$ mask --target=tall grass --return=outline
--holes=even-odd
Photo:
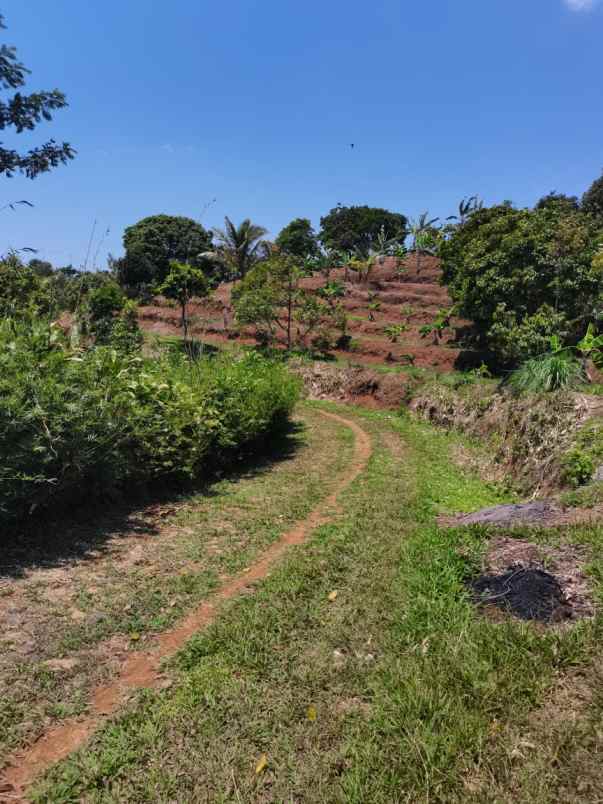
[[[66,505],[86,497],[116,490],[127,491],[130,487],[169,476],[176,481],[197,480],[207,475],[216,465],[227,462],[238,451],[283,423],[296,401],[299,386],[285,368],[252,355],[240,359],[227,357],[193,363],[175,355],[151,361],[104,346],[77,353],[67,349],[59,329],[48,323],[17,322],[7,318],[0,327],[0,522],[26,518],[39,509]]]
[[[510,388],[517,393],[538,393],[559,390],[570,390],[577,387],[586,381],[586,377],[582,364],[570,354],[564,351],[557,351],[546,355],[529,359],[509,376],[507,383]]]

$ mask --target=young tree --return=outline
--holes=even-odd
[[[353,206],[349,207],[338,205],[325,216],[321,218],[320,240],[326,247],[345,252],[360,250],[364,254],[368,254],[370,250],[383,232],[388,241],[393,239],[403,241],[406,235],[407,218],[403,215],[379,208],[374,208],[367,206]]]
[[[241,325],[254,325],[262,340],[274,341],[279,330],[284,334],[288,351],[292,347],[294,340],[294,327],[297,327],[296,340],[301,344],[305,343],[306,338],[329,312],[329,308],[314,295],[300,286],[301,280],[306,274],[293,256],[280,253],[255,266],[233,290],[233,302],[237,319]]]
[[[120,284],[131,287],[154,286],[163,281],[171,270],[171,263],[175,261],[189,264],[199,267],[202,260],[199,255],[211,248],[211,236],[202,225],[190,218],[160,214],[145,218],[125,230],[123,240],[126,255],[116,262],[115,268]]]
[[[253,223],[247,218],[237,227],[229,218],[225,216],[225,225],[224,229],[215,228],[213,232],[218,242],[217,256],[222,258],[237,278],[243,278],[254,264],[266,256],[264,247],[266,243],[263,239],[268,231],[262,227]]]
[[[67,102],[63,93],[58,90],[36,92],[29,95],[23,95],[19,89],[25,85],[29,70],[19,61],[14,47],[3,44],[0,48],[0,88],[7,91],[17,90],[6,100],[0,101],[0,131],[13,128],[16,134],[33,130],[41,121],[51,121],[53,111],[66,107]],[[73,159],[75,155],[74,149],[66,142],[58,144],[52,139],[25,152],[0,147],[0,174],[10,178],[16,173],[20,173],[32,179],[38,175]],[[4,18],[0,14],[0,29],[5,29]]]
[[[173,260],[170,265],[170,271],[161,284],[156,287],[157,293],[177,302],[180,306],[181,312],[181,322],[185,346],[188,342],[188,327],[189,321],[187,313],[187,307],[193,297],[206,297],[209,293],[209,285],[204,273],[199,269],[189,264]]]

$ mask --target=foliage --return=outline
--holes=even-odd
[[[308,335],[317,328],[323,319],[333,313],[333,307],[326,304],[314,294],[300,286],[305,272],[294,257],[286,254],[274,254],[270,259],[256,265],[233,291],[232,298],[238,322],[242,325],[255,325],[258,339],[267,342],[274,342],[279,331],[284,334],[287,347],[290,350],[294,342],[300,346],[304,346]]]
[[[44,281],[29,267],[24,265],[17,255],[12,254],[0,261],[0,316],[19,316],[36,312],[44,313],[49,312],[50,300],[44,292]]]
[[[209,285],[203,271],[187,263],[181,263],[174,260],[170,265],[170,271],[162,283],[157,286],[156,292],[178,303],[181,309],[181,323],[183,330],[184,341],[188,341],[188,324],[187,307],[193,297],[206,297],[209,293]]]
[[[597,179],[596,179],[582,197],[581,206],[582,211],[595,219],[599,227],[603,227],[603,174]]]
[[[321,218],[321,229],[319,235],[320,240],[326,247],[346,252],[359,250],[363,254],[367,255],[380,236],[384,236],[389,240],[403,241],[406,235],[406,228],[407,220],[404,215],[383,209],[366,206],[353,206],[349,207],[338,205],[325,216]]]
[[[511,374],[507,381],[510,388],[516,392],[539,393],[560,390],[574,389],[583,383],[586,379],[583,367],[572,355],[565,351],[559,350],[542,356],[529,359]]]
[[[412,238],[412,250],[415,254],[416,262],[416,270],[418,274],[421,270],[422,258],[423,254],[435,255],[440,241],[440,237],[439,230],[435,227],[440,218],[429,218],[429,214],[426,210],[416,219],[411,220],[409,228],[409,232]]]
[[[253,265],[266,256],[266,241],[262,239],[267,234],[267,230],[260,226],[252,223],[250,219],[245,219],[237,226],[226,216],[224,229],[214,229],[213,231],[218,243],[218,248],[215,254],[218,260],[222,260],[229,270],[233,278],[244,278]]]
[[[0,470],[0,520],[23,518],[42,507],[67,505],[95,494],[128,489],[133,485],[170,477],[179,482],[207,477],[210,470],[285,420],[297,396],[297,383],[282,366],[271,364],[254,355],[239,360],[226,358],[195,364],[173,355],[160,361],[147,361],[109,347],[99,347],[83,352],[71,352],[58,328],[41,319],[19,322],[8,318],[0,324],[0,449],[4,458]]]
[[[397,343],[400,335],[408,330],[408,326],[404,324],[393,324],[384,328],[384,333],[392,343]]]
[[[0,48],[0,87],[5,90],[17,90],[7,101],[0,101],[0,131],[12,128],[18,133],[34,130],[39,123],[51,121],[53,112],[68,105],[63,93],[58,90],[36,92],[25,96],[19,91],[25,84],[29,70],[19,61],[14,47],[3,44]],[[51,138],[42,145],[20,153],[13,149],[0,148],[0,174],[10,177],[19,172],[32,179],[38,175],[60,165],[65,164],[75,156],[75,150],[67,143],[58,144]],[[0,30],[5,28],[3,18],[0,14]]]
[[[554,191],[539,199],[535,206],[535,210],[552,209],[561,212],[574,212],[579,209],[579,203],[577,197],[555,192]]]
[[[603,427],[600,419],[596,418],[588,422],[579,430],[571,447],[564,455],[561,460],[562,478],[566,484],[575,488],[589,482],[592,478],[596,470],[603,462]]]
[[[155,286],[163,281],[170,271],[170,265],[173,260],[199,266],[202,260],[200,256],[211,248],[211,236],[202,225],[190,218],[160,214],[145,218],[125,230],[123,241],[126,256],[117,261],[116,269],[119,282],[124,286],[136,288],[143,286]]]
[[[312,258],[318,256],[319,250],[317,236],[309,219],[303,218],[296,218],[281,230],[275,241],[276,246],[284,252],[301,259]]]
[[[422,338],[432,334],[434,338],[434,343],[437,344],[441,339],[446,329],[451,328],[451,318],[454,314],[456,310],[455,306],[448,309],[440,309],[434,320],[430,323],[420,327],[419,332]]]
[[[596,228],[591,219],[580,212],[563,212],[556,206],[534,211],[517,209],[504,205],[476,210],[440,247],[444,280],[454,301],[458,304],[460,315],[474,320],[477,343],[490,349],[501,363],[513,363],[541,353],[547,348],[549,337],[556,332],[571,341],[577,339],[588,323],[598,317],[602,275],[592,267],[598,241]]]

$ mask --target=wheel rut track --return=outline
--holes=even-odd
[[[322,415],[350,428],[355,436],[353,458],[339,479],[335,489],[307,518],[298,523],[267,549],[248,570],[229,579],[209,598],[192,611],[173,628],[153,637],[150,646],[143,651],[134,652],[124,661],[116,676],[109,684],[97,687],[91,697],[86,717],[70,718],[43,733],[32,745],[14,754],[0,774],[0,804],[29,801],[26,791],[36,779],[53,765],[81,747],[98,729],[108,717],[116,713],[124,703],[129,693],[142,688],[158,688],[162,680],[160,669],[162,662],[177,653],[194,634],[211,624],[219,614],[220,604],[238,595],[251,583],[263,580],[276,563],[290,547],[301,544],[318,528],[332,520],[342,510],[337,498],[365,469],[372,453],[372,443],[369,434],[352,420],[334,413],[319,411]]]

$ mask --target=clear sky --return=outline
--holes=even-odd
[[[32,71],[29,89],[61,88],[71,105],[37,131],[32,143],[48,136],[71,142],[79,154],[73,162],[35,180],[3,179],[2,203],[24,198],[36,205],[1,212],[0,249],[32,245],[55,264],[83,264],[95,219],[97,223],[90,261],[104,268],[107,251],[120,255],[124,227],[156,212],[201,217],[205,226],[220,225],[226,213],[236,222],[248,216],[275,234],[294,217],[318,218],[338,203],[382,206],[413,216],[426,209],[438,216],[452,214],[462,196],[478,193],[488,203],[508,199],[525,206],[553,189],[579,195],[603,169],[603,3],[586,0],[369,0],[229,0],[118,0],[54,0],[4,0],[0,5],[9,29],[1,33]],[[6,144],[27,146],[29,137],[2,137]]]

